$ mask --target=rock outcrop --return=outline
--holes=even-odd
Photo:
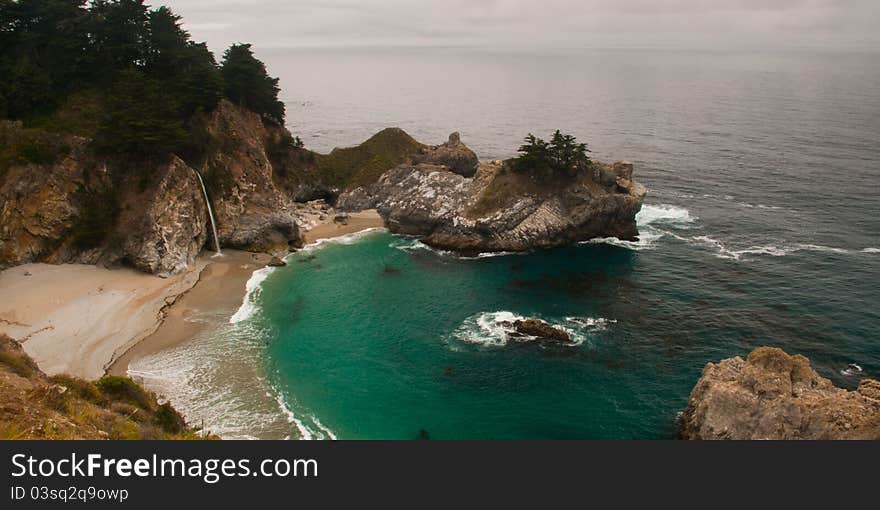
[[[267,149],[275,139],[283,136],[283,128],[268,129],[259,115],[222,100],[208,118],[205,129],[213,140],[212,149],[206,154],[202,172],[209,184],[221,246],[257,251],[285,252],[290,248],[301,246],[302,241],[297,223],[293,201],[276,187],[273,177],[273,167]]]
[[[543,321],[536,319],[528,319],[524,320],[517,320],[512,324],[517,334],[532,338],[543,343],[570,344],[572,341],[571,335],[567,332],[559,328],[554,327]]]
[[[475,153],[463,143],[461,141],[459,132],[455,132],[450,135],[448,141],[442,145],[431,147],[424,147],[418,154],[413,157],[413,162],[417,164],[422,164],[441,165],[446,167],[452,172],[465,177],[473,177],[478,169],[479,161]]]
[[[182,272],[191,264],[206,240],[207,207],[193,169],[176,157],[150,168],[151,178],[145,183],[125,178],[114,184],[108,163],[95,158],[86,150],[84,140],[70,154],[55,165],[27,165],[12,167],[0,185],[0,268],[36,261],[55,263],[116,264],[122,262],[149,273],[167,275]]]
[[[641,207],[646,191],[644,187],[632,180],[632,164],[624,162],[607,165],[595,162],[571,175],[538,180],[513,170],[509,163],[494,162],[479,165],[473,177],[466,177],[444,165],[424,163],[400,165],[385,173],[376,183],[355,189],[340,196],[336,207],[343,210],[377,209],[391,232],[420,237],[427,245],[465,253],[509,251],[514,252],[565,245],[600,237],[614,237],[624,240],[636,240],[638,235],[635,217]]]
[[[208,212],[196,169],[203,175],[216,216],[221,246],[284,253],[302,243],[292,199],[275,182],[269,154],[279,139],[290,135],[280,126],[266,127],[258,115],[223,100],[216,110],[201,120],[207,140],[203,152],[192,165],[173,155],[161,161],[138,162],[102,157],[92,152],[88,139],[69,137],[64,142],[71,149],[54,164],[16,164],[0,175],[0,268],[31,262],[99,264],[106,265],[125,264],[149,273],[165,276],[186,271],[209,238]]]
[[[205,226],[208,220],[205,200],[192,168],[177,157],[173,157],[169,163],[159,168],[159,177],[143,197],[133,197],[131,204],[142,204],[141,208],[130,206],[121,208],[116,235],[122,251],[116,255],[138,270],[163,276],[182,273],[191,266],[208,238]]]
[[[680,419],[680,434],[683,439],[780,440],[796,439],[815,440],[845,439],[880,440],[880,382],[864,378],[856,392],[834,387],[831,381],[818,375],[807,358],[798,355],[792,356],[779,349],[763,347],[752,352],[745,361],[739,357],[708,364],[690,397],[689,404]]]

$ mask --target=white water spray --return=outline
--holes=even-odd
[[[221,255],[222,253],[219,242],[219,239],[216,224],[212,208],[204,182],[200,173],[196,170],[194,170],[200,182],[203,192],[209,216],[211,223],[214,242],[216,255]]]

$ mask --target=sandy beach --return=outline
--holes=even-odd
[[[128,269],[107,269],[94,266],[31,264],[14,267],[0,272],[0,332],[18,340],[44,371],[50,374],[66,373],[88,379],[96,379],[107,373],[124,375],[131,360],[180,344],[212,323],[192,318],[209,315],[227,320],[241,305],[247,282],[255,270],[265,267],[271,256],[225,249],[220,258],[206,251],[186,273],[165,279]],[[303,210],[305,243],[384,226],[376,211],[353,212],[344,222],[337,222],[331,208]]]
[[[45,372],[51,375],[65,373],[89,379],[101,378],[109,362],[157,330],[163,313],[177,298],[195,285],[206,262],[201,260],[186,273],[165,279],[128,269],[105,269],[94,266],[31,264],[19,266],[0,272],[0,331],[21,342],[25,350]]]
[[[314,227],[304,232],[304,239],[307,244],[313,243],[319,240],[336,237],[353,233],[372,228],[383,227],[384,224],[381,218],[375,210],[367,210],[358,212],[348,213],[347,218],[344,223],[336,222],[331,219],[316,223]]]

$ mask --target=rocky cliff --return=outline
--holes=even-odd
[[[293,201],[276,186],[269,152],[274,144],[282,143],[288,133],[280,126],[266,126],[259,115],[224,101],[207,118],[205,131],[211,141],[200,168],[208,182],[214,208],[221,246],[257,251],[284,251],[302,245]]]
[[[215,111],[199,120],[205,138],[197,156],[188,157],[189,163],[174,155],[157,161],[131,161],[102,157],[91,150],[89,140],[65,136],[66,153],[51,162],[13,164],[0,175],[0,268],[31,262],[104,264],[126,264],[149,273],[168,275],[184,271],[210,239],[207,206],[196,171],[204,176],[216,216],[221,246],[263,251],[283,251],[302,244],[292,201],[286,192],[276,186],[269,152],[287,133],[282,127],[266,127],[258,115],[224,101]]]
[[[176,157],[151,165],[149,181],[126,178],[115,180],[111,163],[96,158],[88,151],[84,140],[72,140],[73,151],[57,163],[50,165],[31,164],[11,167],[0,184],[0,267],[37,261],[55,263],[115,264],[123,261],[132,266],[147,272],[166,275],[180,272],[190,265],[206,240],[205,225],[207,217],[204,199],[193,169]]]
[[[645,188],[632,180],[632,165],[623,161],[610,165],[595,162],[578,170],[576,174],[538,179],[512,170],[510,163],[498,162],[479,164],[474,160],[475,172],[469,172],[463,158],[447,156],[452,146],[461,151],[459,138],[454,134],[446,146],[427,151],[414,158],[413,164],[403,164],[387,172],[374,184],[357,188],[340,196],[336,207],[346,210],[378,209],[391,232],[417,236],[431,246],[467,253],[502,251],[520,251],[564,245],[600,237],[615,237],[626,240],[636,239],[638,235],[635,219],[646,193]]]
[[[880,382],[864,378],[856,392],[835,387],[828,379],[820,377],[812,368],[808,359],[802,356],[791,356],[779,349],[763,347],[752,352],[745,361],[739,357],[708,364],[690,397],[689,404],[681,416],[680,433],[683,439],[779,440],[798,439],[816,440],[847,439],[880,440]]]

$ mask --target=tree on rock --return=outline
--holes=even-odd
[[[237,44],[226,50],[221,66],[221,70],[225,85],[225,94],[231,100],[278,123],[283,123],[285,114],[285,105],[277,98],[280,90],[278,78],[273,78],[268,75],[265,64],[253,56],[250,44]]]
[[[519,149],[520,156],[513,160],[513,168],[517,171],[537,176],[550,176],[560,174],[570,174],[591,163],[588,153],[590,152],[585,143],[579,143],[574,136],[563,134],[560,130],[556,130],[549,143],[542,139],[530,134],[526,136],[524,143]]]

